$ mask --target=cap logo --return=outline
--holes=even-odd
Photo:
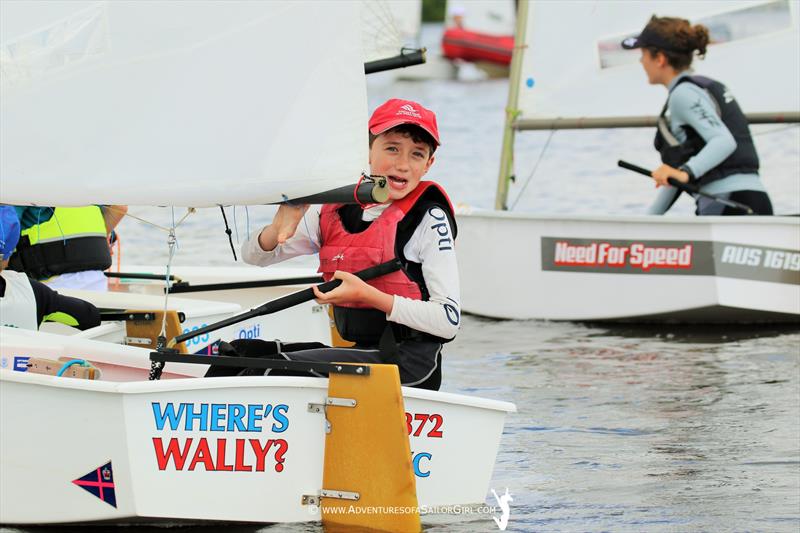
[[[637,38],[635,37],[629,37],[624,40],[623,43],[624,46],[633,46],[637,43]]]
[[[413,106],[409,104],[405,104],[399,108],[396,114],[401,115],[410,116],[416,118],[422,118],[421,114],[418,113]]]

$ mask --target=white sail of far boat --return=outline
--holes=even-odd
[[[620,44],[623,39],[637,34],[652,15],[681,17],[708,27],[712,35],[707,56],[693,65],[707,76],[724,80],[727,86],[734,88],[737,100],[748,114],[800,111],[800,33],[798,29],[799,3],[787,0],[634,1],[622,3],[585,1],[531,2],[528,10],[526,47],[522,56],[519,84],[519,129],[525,129],[538,122],[542,128],[569,120],[616,118],[617,122],[636,117],[654,116],[664,102],[663,87],[643,85],[639,50],[623,50]],[[742,65],[759,65],[758,74]],[[563,23],[567,21],[569,25],[568,36]]]
[[[701,217],[550,215],[477,209],[460,214],[459,261],[464,311],[495,318],[573,320],[610,320],[656,322],[797,322],[800,318],[800,218],[784,216],[754,217]],[[653,126],[665,97],[663,89],[644,85],[637,52],[622,51],[619,42],[638,33],[652,15],[676,16],[707,24],[716,43],[710,44],[707,59],[694,65],[702,74],[717,77],[731,86],[745,113],[759,121],[800,121],[800,15],[797,2],[785,0],[761,1],[552,2],[520,0],[515,53],[512,65],[503,152],[497,184],[496,209],[506,209],[509,182],[513,173],[514,134],[532,129]],[[741,65],[758,65],[758,75]]]
[[[367,104],[358,6],[356,2],[206,2],[4,2],[0,3],[0,203],[24,205],[121,204],[194,207],[275,202],[353,184],[367,167]],[[506,413],[515,410],[512,404],[439,392],[389,388],[362,396],[358,389],[340,393],[351,400],[343,402],[327,389],[338,380],[268,376],[201,379],[207,365],[167,362],[161,381],[150,380],[150,350],[83,338],[3,327],[0,333],[0,524],[171,521],[294,522],[330,519],[325,511],[335,505],[386,504],[378,495],[398,483],[413,507],[481,503],[486,497]],[[358,417],[385,392],[394,396],[375,424],[393,423],[392,432],[369,431],[361,437],[342,426],[351,412]],[[380,476],[368,490],[335,481],[355,472],[357,482]],[[381,434],[390,435],[377,457],[369,446]],[[92,371],[70,366],[77,357],[91,364]],[[343,459],[336,453],[359,453],[357,459]],[[354,435],[346,447],[336,440]],[[353,375],[373,375],[363,368]]]

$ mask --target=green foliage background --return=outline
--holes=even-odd
[[[445,18],[446,6],[446,0],[422,0],[422,22],[443,22]]]

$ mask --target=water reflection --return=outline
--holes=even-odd
[[[800,490],[798,468],[800,433],[800,330],[795,326],[763,327],[623,326],[532,321],[496,321],[468,316],[456,341],[447,347],[444,384],[454,392],[469,391],[514,401],[520,411],[509,420],[495,471],[493,487],[508,487],[515,498],[511,522],[519,530],[577,531],[603,529],[638,531],[642,529],[795,529],[800,522],[795,508]]]
[[[779,337],[783,335],[800,333],[800,324],[728,324],[708,325],[686,324],[674,325],[630,324],[588,323],[585,327],[596,330],[596,333],[590,333],[587,338],[613,336],[634,339],[659,339],[664,342],[714,344],[733,342],[751,339]]]

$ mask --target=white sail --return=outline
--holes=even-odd
[[[361,39],[358,30],[359,10],[356,2],[302,1],[287,2],[191,1],[25,2],[2,0],[0,10],[0,203],[54,205],[117,204],[195,206],[269,203],[354,183],[367,167],[367,107]]]
[[[568,2],[532,1],[528,13],[525,48],[520,79],[519,107],[522,119],[570,119],[608,117],[654,116],[664,103],[666,94],[662,86],[650,86],[639,62],[640,51],[623,51],[618,43],[625,37],[638,34],[652,15],[681,17],[709,26],[714,43],[709,46],[705,60],[695,60],[693,66],[698,73],[721,80],[729,87],[746,113],[800,111],[800,27],[798,23],[798,2],[786,0],[628,1],[620,2],[572,0]]]
[[[366,62],[393,57],[399,55],[403,47],[414,46],[419,34],[421,22],[421,0],[360,0],[362,36],[364,51],[364,61]]]

